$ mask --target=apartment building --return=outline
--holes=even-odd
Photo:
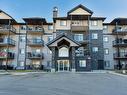
[[[103,23],[106,18],[104,17],[94,17],[92,11],[81,4],[67,12],[67,17],[60,17],[58,8],[56,7],[53,8],[53,22],[47,22],[45,18],[37,17],[31,17],[23,18],[24,22],[22,23],[18,22],[5,12],[0,9],[0,69],[36,69],[49,70],[53,72],[58,71],[73,71],[71,72],[80,71],[86,71],[102,69],[113,69],[121,64],[126,64],[125,57],[126,51],[126,35],[125,37],[126,32],[125,30],[127,23],[126,19],[115,19],[110,23]]]
[[[103,37],[104,41],[104,52],[105,68],[107,69],[111,69],[115,68],[120,69],[127,69],[127,60],[126,62],[127,54],[127,46],[126,48],[127,42],[127,35],[126,37],[127,31],[127,18],[115,18],[114,20],[109,23],[104,23],[104,30],[103,34],[104,33]]]

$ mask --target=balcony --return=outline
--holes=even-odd
[[[38,59],[39,60],[44,59],[44,57],[43,53],[30,52],[27,53],[27,58],[30,59]]]
[[[44,29],[41,27],[28,27],[27,29],[27,33],[33,35],[42,35],[44,33]]]
[[[9,25],[0,25],[0,34],[6,35],[9,34],[11,35],[16,33],[16,30],[13,26]]]
[[[127,47],[127,39],[120,39],[122,40],[117,40],[113,41],[113,47]]]
[[[127,59],[127,52],[121,52],[118,54],[119,53],[114,53],[114,59]]]
[[[40,47],[44,46],[44,41],[41,39],[31,39],[27,40],[27,45],[33,47]]]
[[[8,52],[0,51],[0,59],[3,60],[10,59],[14,59],[14,55],[15,57],[14,53],[10,52]]]
[[[118,29],[116,28],[114,29],[113,29],[112,33],[115,34],[124,35],[122,34],[127,34],[127,29],[121,29],[123,28]]]
[[[0,45],[1,47],[10,46],[15,46],[15,41],[13,39],[9,38],[0,38]]]
[[[73,37],[74,40],[82,44],[88,44],[89,43],[88,36],[87,36],[83,34],[74,34]]]
[[[78,25],[76,26],[77,25],[73,25],[72,24],[71,29],[73,32],[77,32],[80,31],[78,32],[83,31],[87,32],[88,30],[88,26],[81,26],[83,25],[79,26]]]

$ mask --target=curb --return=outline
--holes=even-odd
[[[113,72],[108,72],[111,74],[120,76],[125,77],[127,77],[127,75],[117,73]]]

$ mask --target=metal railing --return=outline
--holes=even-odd
[[[31,58],[30,59],[32,58],[43,59],[44,57],[43,53],[30,52],[27,52],[27,58]]]
[[[0,51],[0,58],[3,59],[1,58],[5,59],[3,58],[9,58],[14,59],[15,54],[11,52],[8,52]]]
[[[127,58],[127,52],[120,52],[118,53],[119,52],[113,54],[114,56],[114,58]]]
[[[12,30],[10,31],[16,32],[16,29],[11,25],[0,25],[0,32],[3,31],[1,32],[6,31]]]
[[[30,32],[40,32],[38,33],[42,32],[43,34],[44,30],[41,26],[41,29],[39,26],[38,28],[32,27],[27,27],[27,31]]]
[[[14,39],[8,38],[0,38],[0,44],[6,44],[15,45],[16,41],[12,40]]]
[[[44,41],[41,39],[28,39],[27,42],[27,44],[31,44],[38,45],[44,45]]]

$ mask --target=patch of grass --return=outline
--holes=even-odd
[[[42,70],[7,70],[7,72],[42,72]]]

